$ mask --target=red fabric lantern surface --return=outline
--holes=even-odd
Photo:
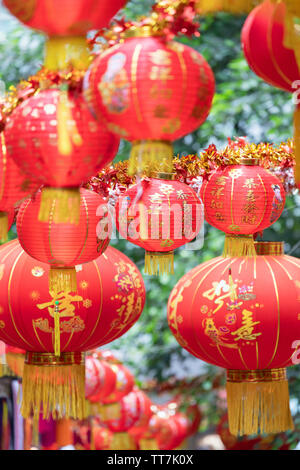
[[[293,364],[295,350],[300,333],[300,327],[298,314],[299,288],[298,280],[300,265],[300,260],[283,254],[283,243],[273,242],[255,243],[258,256],[251,258],[230,258],[218,257],[196,267],[182,278],[174,288],[170,296],[168,306],[168,320],[171,331],[181,346],[200,359],[223,368],[227,369],[227,397],[230,431],[234,435],[282,432],[293,427],[289,406],[288,385],[285,368]]]
[[[85,84],[85,97],[100,120],[104,117],[110,130],[125,139],[133,143],[129,171],[132,175],[137,171],[145,172],[158,163],[160,171],[171,172],[173,152],[171,142],[197,129],[206,119],[210,111],[215,89],[214,75],[210,67],[200,53],[185,45],[172,41],[166,42],[165,37],[158,37],[150,31],[146,33],[143,29],[135,33],[140,36],[127,39],[111,48],[95,60],[87,73]]]
[[[229,165],[222,169],[215,171],[208,180],[203,183],[201,190],[201,196],[204,206],[206,222],[227,234],[224,255],[234,256],[251,255],[254,251],[253,234],[262,231],[274,223],[281,216],[285,203],[285,191],[279,179],[269,171],[259,166],[256,159],[241,159],[241,165]]]
[[[167,412],[163,406],[161,411],[165,414],[161,423],[160,429],[158,433],[156,438],[159,450],[173,450],[179,447],[188,436],[188,428],[189,426],[187,417],[183,413],[177,412],[173,414]]]
[[[80,196],[78,187],[90,177],[94,175],[106,165],[113,160],[118,150],[119,139],[94,120],[89,111],[81,95],[68,93],[57,89],[47,89],[26,100],[15,109],[8,119],[6,126],[5,134],[8,155],[14,160],[24,173],[33,178],[41,185],[45,186],[42,191],[42,195],[39,219],[44,222],[49,221],[50,213],[53,208],[53,200],[57,201],[52,215],[54,222],[64,222],[79,223],[79,216]]]
[[[28,0],[25,2],[22,0],[4,0],[4,4],[14,16],[31,28],[42,31],[52,36],[68,36],[85,35],[89,30],[100,29],[107,26],[112,17],[126,4],[126,0],[114,0],[112,3],[107,0]]]
[[[139,405],[140,410],[138,418],[134,424],[129,430],[130,435],[137,439],[144,434],[147,429],[150,420],[153,414],[152,403],[148,396],[142,391],[137,388],[135,388],[132,393],[136,395]]]
[[[83,352],[111,342],[124,334],[137,320],[141,314],[145,301],[145,288],[141,274],[130,260],[116,249],[109,247],[105,253],[92,262],[78,266],[78,292],[49,292],[48,285],[49,265],[37,261],[27,255],[22,249],[20,243],[16,240],[0,247],[0,263],[2,270],[0,285],[1,308],[0,339],[7,344],[27,350],[23,376],[23,394],[22,413],[26,417],[33,411],[38,414],[41,407],[46,418],[51,411],[59,418],[61,414],[80,418],[84,415],[85,389]],[[56,324],[56,302],[58,302],[58,323],[60,336],[61,356],[54,357],[54,340]],[[77,399],[72,402],[75,392]]]
[[[146,274],[174,273],[173,261],[174,257],[174,250],[194,239],[200,231],[204,220],[203,213],[203,205],[195,191],[182,182],[157,178],[146,178],[140,183],[132,186],[119,197],[116,206],[116,225],[122,237],[146,250],[145,263],[145,270]]]
[[[197,404],[193,404],[189,406],[185,412],[185,414],[188,420],[188,436],[192,436],[198,432],[199,427],[202,420],[202,414],[200,409],[198,405]]]
[[[287,11],[285,2],[274,3],[269,0],[266,0],[260,5],[253,9],[247,18],[242,31],[242,35],[241,39],[244,53],[249,65],[255,74],[271,85],[292,93],[296,90],[293,87],[293,82],[300,79],[300,75],[294,50],[285,46],[285,25]]]
[[[100,361],[95,354],[91,356],[86,357],[86,373],[85,390],[86,398],[92,403],[98,403],[104,398],[110,395],[113,391],[115,389],[117,378],[115,373],[110,366],[106,362],[102,360]]]
[[[79,224],[56,224],[51,217],[48,223],[38,221],[41,193],[23,203],[20,208],[17,218],[17,232],[21,246],[30,256],[51,266],[49,276],[49,287],[51,291],[71,290],[75,292],[77,287],[76,278],[76,266],[96,259],[105,251],[110,241],[111,221],[106,202],[101,196],[94,192],[80,188],[80,209]]]

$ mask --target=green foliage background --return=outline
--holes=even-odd
[[[219,147],[225,146],[228,137],[247,136],[249,141],[257,143],[261,141],[279,143],[292,137],[292,123],[293,105],[291,96],[266,84],[252,73],[243,56],[240,43],[240,35],[245,17],[235,17],[221,12],[215,16],[207,16],[201,19],[201,37],[196,39],[182,38],[178,39],[201,52],[213,69],[216,78],[217,88],[212,110],[208,119],[197,131],[176,142],[175,152],[181,154],[198,153],[213,142]],[[169,331],[166,318],[168,297],[176,282],[187,272],[197,265],[221,253],[224,239],[223,233],[205,224],[205,236],[203,249],[197,251],[177,250],[175,260],[175,275],[158,278],[144,276],[147,292],[147,300],[145,309],[140,320],[124,337],[109,345],[131,367],[140,383],[151,378],[161,381],[173,377],[189,381],[198,376],[203,376],[201,384],[189,390],[208,412],[203,426],[213,424],[217,419],[215,390],[213,386],[216,376],[220,372],[217,368],[204,364],[181,349]],[[0,10],[0,78],[5,82],[6,88],[36,72],[42,66],[43,54],[44,36],[20,25],[1,5]],[[288,198],[284,212],[280,220],[264,233],[264,240],[285,240],[286,252],[300,257],[300,198],[296,195]],[[299,367],[289,368],[291,398],[297,429],[300,388]],[[122,240],[114,240],[112,244],[132,258],[143,273],[144,251]],[[153,0],[130,0],[122,13],[129,19],[133,19],[149,10]],[[131,147],[123,140],[116,160],[127,159]],[[299,439],[298,432],[290,433],[290,440],[296,443]],[[10,233],[10,238],[16,238],[15,227]]]

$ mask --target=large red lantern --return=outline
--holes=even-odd
[[[201,190],[201,197],[204,205],[206,222],[226,233],[226,238],[224,250],[224,256],[251,256],[255,254],[253,235],[264,230],[275,222],[281,216],[285,203],[285,191],[279,179],[269,171],[259,166],[258,160],[241,158],[239,165],[228,165],[223,169],[219,169],[213,173],[208,180],[203,183]]]
[[[171,331],[181,346],[200,359],[223,368],[227,369],[227,397],[230,432],[234,435],[248,435],[260,433],[278,433],[294,427],[289,408],[288,382],[286,376],[286,367],[293,365],[295,350],[298,346],[300,330],[299,317],[299,278],[300,260],[283,254],[283,242],[260,242],[255,245],[258,256],[250,258],[239,257],[235,258],[218,257],[200,265],[184,276],[174,288],[169,299],[168,308],[168,320]]]
[[[129,168],[130,175],[139,172],[148,174],[153,168],[161,171],[170,172],[172,168],[172,142],[197,129],[206,119],[210,110],[215,89],[214,77],[211,69],[200,53],[185,45],[172,41],[166,41],[165,36],[156,36],[151,29],[142,27],[134,32],[137,37],[128,38],[101,54],[94,62],[87,73],[85,83],[85,94],[91,108],[100,119],[104,118],[110,131],[133,143]]]
[[[299,98],[300,62],[297,27],[294,23],[294,16],[299,16],[300,10],[298,2],[291,0],[279,1],[265,0],[262,4],[256,7],[249,15],[243,27],[241,40],[246,59],[250,67],[258,76],[271,85],[295,94],[296,107],[294,117],[294,130],[296,158],[296,164],[295,173],[296,183],[300,184],[300,170],[299,166],[300,156],[300,115]]]
[[[204,221],[203,212],[203,205],[195,191],[185,184],[178,181],[163,179],[158,174],[156,178],[147,178],[132,186],[119,197],[116,207],[116,225],[121,235],[132,243],[145,249],[145,273],[150,274],[174,273],[174,250],[193,240],[198,234]]]
[[[7,344],[27,350],[24,368],[22,414],[26,418],[32,413],[38,415],[41,409],[45,418],[51,414],[59,419],[62,415],[83,418],[85,411],[85,379],[84,352],[111,342],[124,334],[137,320],[141,314],[145,300],[145,289],[142,277],[133,263],[123,254],[111,247],[101,256],[92,262],[78,266],[78,292],[49,292],[48,279],[49,265],[35,260],[27,255],[22,249],[18,241],[13,241],[0,248],[1,280],[0,279],[1,306],[0,339]],[[60,356],[55,356],[55,330],[59,328],[61,352]]]
[[[51,217],[55,209],[50,212],[50,220],[46,223],[38,220],[41,197],[41,193],[36,194],[34,198],[29,199],[22,204],[19,210],[17,218],[17,232],[21,246],[32,258],[50,264],[49,279],[49,290],[59,292],[63,290],[76,291],[77,287],[77,279],[76,266],[93,260],[100,256],[106,249],[110,241],[111,225],[111,220],[105,200],[95,192],[80,188],[80,205],[79,224],[56,224]]]
[[[39,216],[39,221],[48,222],[51,212],[53,221],[57,223],[79,223],[80,201],[79,186],[113,160],[117,152],[120,140],[93,119],[81,95],[69,93],[56,89],[49,89],[40,92],[19,105],[8,118],[5,132],[8,154],[17,164],[23,172],[35,179],[39,184],[43,185]]]

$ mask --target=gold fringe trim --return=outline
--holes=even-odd
[[[294,114],[294,132],[295,154],[295,163],[296,161],[295,171],[294,175],[296,184],[300,186],[300,106],[298,105],[297,104]]]
[[[96,411],[97,408],[97,412],[102,420],[106,421],[114,419],[120,419],[121,415],[121,410],[120,405],[117,401],[117,403],[107,404],[94,404],[94,407],[92,407],[92,411]]]
[[[6,353],[6,356],[7,364],[9,368],[16,376],[21,378],[23,375],[24,365],[25,359],[25,355],[13,353]]]
[[[139,443],[140,450],[159,450],[159,447],[155,439],[141,439],[140,438]]]
[[[171,142],[161,141],[153,141],[138,141],[133,143],[128,166],[128,175],[132,176],[137,175],[141,175],[150,177],[153,172],[173,173],[173,148]]]
[[[129,434],[124,432],[125,433],[114,433],[113,436],[112,441],[110,445],[109,450],[137,450],[137,447],[134,440]]]
[[[0,378],[5,376],[9,376],[10,377],[15,375],[13,371],[12,371],[8,365],[9,364],[0,364]]]
[[[35,417],[42,413],[44,419],[49,419],[50,415],[55,419],[69,418],[82,419],[86,416],[85,405],[85,368],[84,361],[80,363],[65,362],[62,356],[58,362],[51,354],[45,354],[45,364],[42,363],[43,357],[43,353],[38,353],[34,356],[41,356],[41,363],[30,363],[30,357],[27,353],[25,362],[22,382],[23,386],[23,390],[21,408],[21,414],[26,419],[33,415]],[[64,353],[67,359],[72,357],[72,353]],[[50,362],[52,357],[53,363]]]
[[[75,267],[73,268],[61,268],[51,267],[49,273],[49,291],[58,293],[59,292],[77,292],[77,284],[76,271]]]
[[[78,36],[72,37],[52,37],[46,40],[44,65],[46,69],[54,71],[69,69],[71,67],[80,70],[87,70],[90,64],[90,55],[86,38]]]
[[[256,253],[254,240],[252,235],[230,235],[226,234],[224,246],[223,257],[255,257]]]
[[[174,252],[148,252],[148,250],[145,254],[145,274],[152,275],[174,274]]]
[[[249,381],[231,380],[229,371],[226,388],[227,392],[228,418],[229,426],[229,430],[232,435],[237,436],[260,434],[274,434],[286,431],[294,427],[289,405],[289,398],[288,381],[275,371],[275,378],[272,379],[272,369],[270,375],[270,371],[250,371],[253,374]],[[260,376],[255,377],[256,372],[260,372]],[[262,376],[266,372],[267,376]],[[280,370],[285,372],[285,369]]]
[[[38,219],[42,222],[67,223],[78,225],[79,223],[81,201],[79,188],[56,188],[46,187],[42,189],[40,207]]]
[[[7,241],[8,237],[8,228],[9,230],[8,223],[8,217],[7,213],[3,212],[0,212],[0,241],[1,243],[5,243]]]

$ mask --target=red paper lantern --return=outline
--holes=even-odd
[[[129,430],[130,435],[137,439],[144,434],[147,429],[150,420],[153,414],[152,403],[148,396],[142,391],[136,388],[131,392],[135,394],[138,401],[140,410],[138,419],[136,420],[134,424]]]
[[[133,143],[129,170],[130,174],[146,171],[149,177],[149,170],[158,165],[160,171],[170,172],[172,168],[172,142],[197,129],[206,119],[210,110],[215,89],[214,75],[210,67],[200,53],[185,45],[172,41],[167,42],[165,37],[156,36],[152,31],[143,28],[134,32],[138,37],[129,38],[111,48],[95,60],[87,74],[85,82],[85,94],[90,106],[101,120],[104,116],[110,131]]]
[[[241,39],[245,57],[250,67],[258,76],[271,85],[292,93],[296,93],[296,107],[294,117],[294,131],[296,162],[295,175],[296,183],[300,184],[300,110],[299,103],[300,57],[298,43],[298,34],[296,26],[294,23],[294,16],[299,16],[300,10],[298,3],[289,1],[274,2],[269,0],[265,0],[262,4],[256,7],[249,15],[243,27]]]
[[[62,416],[84,417],[85,393],[85,373],[83,352],[111,342],[124,334],[137,321],[143,309],[145,300],[145,289],[142,277],[133,263],[123,254],[111,247],[101,256],[92,262],[81,265],[77,272],[78,280],[78,289],[76,293],[63,291],[58,293],[48,291],[48,279],[49,265],[35,260],[27,255],[22,249],[17,240],[0,247],[0,263],[2,270],[0,285],[1,310],[0,337],[6,344],[27,350],[24,368],[22,412],[25,418],[32,412],[38,414],[42,408],[45,418],[51,413],[58,418]],[[55,332],[57,327],[60,335],[61,355],[57,358],[54,353]]]
[[[87,399],[92,403],[99,403],[103,399],[110,395],[116,387],[117,378],[115,373],[109,365],[105,361],[97,359],[97,354],[93,352],[93,355],[86,357],[86,369],[85,394]]]
[[[50,213],[50,219],[48,223],[38,221],[38,216],[41,199],[41,193],[23,203],[20,208],[17,218],[17,232],[21,246],[32,258],[50,264],[49,281],[49,290],[59,292],[63,290],[76,291],[77,287],[76,276],[76,266],[96,259],[105,251],[110,241],[111,225],[111,220],[105,200],[98,193],[80,188],[80,205],[79,224],[56,224],[52,219],[52,213]]]
[[[283,254],[283,243],[271,242],[256,243],[257,256],[252,258],[228,258],[218,257],[200,265],[184,276],[174,288],[169,299],[168,308],[168,320],[171,331],[181,346],[200,359],[223,368],[227,369],[227,397],[230,432],[235,435],[282,432],[293,427],[289,406],[288,383],[286,379],[286,367],[293,365],[293,355],[300,332],[298,312],[299,286],[297,280],[299,275],[300,263],[298,259]]]
[[[4,4],[14,16],[31,28],[42,31],[52,36],[81,36],[86,34],[89,30],[100,29],[107,26],[112,17],[126,4],[126,0],[115,0],[112,2],[105,0],[27,0],[4,0]]]
[[[112,443],[113,439],[113,433],[108,429],[98,424],[94,426],[93,427],[92,431],[93,435],[93,439],[94,449],[90,450],[110,450],[111,448]]]
[[[135,184],[119,197],[116,207],[116,225],[122,237],[146,250],[145,261],[145,270],[146,274],[170,273],[174,272],[173,262],[174,258],[174,250],[194,239],[199,232],[204,220],[202,203],[193,189],[187,185],[178,181],[157,178],[146,178],[139,184]]]
[[[7,121],[5,133],[7,144],[8,155],[13,158],[22,171],[36,180],[43,187],[39,217],[39,221],[48,222],[52,211],[53,222],[79,224],[80,200],[79,186],[113,160],[118,150],[119,140],[93,119],[80,93],[76,95],[55,89],[47,89],[26,100],[16,108]]]
[[[159,416],[161,414],[162,420],[160,424],[160,429],[156,437],[157,442],[159,450],[173,450],[179,447],[188,436],[188,428],[189,426],[187,417],[183,413],[177,412],[171,413],[167,411],[165,407],[161,407],[161,411],[158,412]]]
[[[274,223],[281,216],[285,203],[285,191],[279,179],[268,170],[260,167],[256,159],[241,159],[241,164],[227,166],[214,172],[209,179],[201,187],[201,197],[204,205],[206,221],[211,225],[226,233],[224,256],[232,256],[253,255],[255,251],[253,239],[253,235],[265,229]]]
[[[186,416],[188,420],[188,436],[192,436],[198,432],[199,427],[202,420],[202,414],[200,409],[198,405],[196,404],[191,404],[187,409],[185,413]]]

